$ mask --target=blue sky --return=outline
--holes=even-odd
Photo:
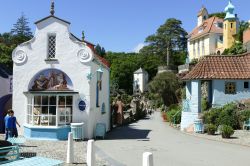
[[[166,19],[173,17],[181,20],[186,31],[190,31],[195,27],[197,18],[197,13],[203,4],[207,8],[209,13],[223,11],[229,0],[87,0],[55,0],[55,15],[70,22],[71,22],[71,32],[81,38],[81,32],[83,29],[87,40],[93,43],[98,43],[103,46],[106,50],[120,52],[132,52],[137,46],[142,44],[147,36],[154,33],[159,26],[164,23]],[[1,2],[0,9],[0,33],[8,32],[21,14],[23,12],[29,20],[33,33],[35,28],[34,22],[49,15],[50,4],[50,0],[5,0]],[[250,8],[250,0],[233,0],[232,2],[236,8],[236,12],[241,20],[250,20],[250,13],[248,12]]]

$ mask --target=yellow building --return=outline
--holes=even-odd
[[[224,40],[223,45],[224,49],[230,48],[234,43],[235,41],[235,35],[237,34],[238,28],[238,21],[237,17],[234,13],[234,7],[231,2],[230,0],[229,3],[227,7],[225,8],[226,16],[224,20],[223,27],[224,25],[223,32],[223,36]]]

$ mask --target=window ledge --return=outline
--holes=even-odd
[[[29,124],[25,124],[22,126],[29,128],[37,128],[44,129],[42,128],[47,129],[56,129],[61,128],[70,127],[70,125],[54,126],[37,126]]]

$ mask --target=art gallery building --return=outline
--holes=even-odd
[[[45,139],[51,139],[60,140],[67,139],[68,132],[70,132],[70,123],[84,122],[84,138],[92,138],[94,134],[94,130],[97,123],[104,123],[108,132],[110,123],[109,92],[109,65],[107,61],[95,53],[94,49],[94,45],[84,40],[79,39],[69,32],[70,23],[57,17],[51,11],[51,15],[35,23],[36,27],[35,35],[31,40],[21,44],[14,50],[12,56],[14,64],[13,71],[13,109],[18,121],[21,125],[20,132],[28,138]]]

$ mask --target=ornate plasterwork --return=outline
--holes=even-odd
[[[77,54],[78,58],[80,62],[85,63],[92,61],[93,57],[92,53],[88,50],[85,48],[83,48],[79,50]]]
[[[12,61],[13,59],[14,63],[19,64],[23,64],[27,59],[27,55],[25,51],[21,50],[16,50],[12,55]]]

